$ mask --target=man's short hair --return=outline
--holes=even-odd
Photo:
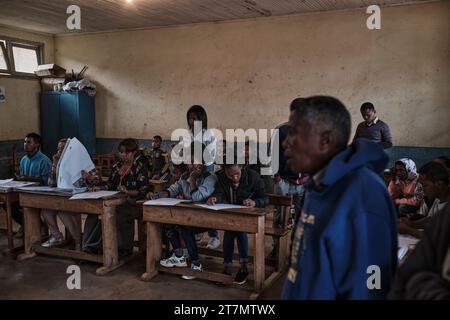
[[[371,110],[375,111],[375,109],[374,105],[370,102],[366,102],[361,105],[360,109],[361,113],[362,111]]]
[[[306,121],[311,128],[320,128],[331,131],[336,138],[335,145],[338,149],[342,149],[346,147],[350,137],[351,127],[351,115],[341,101],[333,97],[327,96],[314,96],[306,98],[298,98],[292,101],[291,105],[297,116],[297,122],[300,118]]]
[[[155,135],[154,137],[153,135],[153,139],[157,139],[162,142],[162,137],[159,135]]]
[[[418,171],[420,175],[425,175],[427,180],[429,180],[435,183],[439,181],[443,182],[446,185],[450,184],[449,183],[449,173],[447,169],[442,164],[435,162],[428,162],[428,163],[422,166]]]
[[[32,138],[36,144],[37,142],[41,147],[42,143],[42,139],[40,135],[36,133],[33,132],[28,134],[27,133],[26,138]]]
[[[125,148],[126,152],[133,152],[138,150],[139,149],[139,145],[137,140],[132,138],[128,138],[123,140],[119,143],[118,149],[120,153],[120,148],[123,147]]]

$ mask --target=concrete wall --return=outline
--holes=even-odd
[[[1,121],[0,130],[0,140],[6,140],[23,139],[24,135],[31,131],[39,131],[39,92],[41,91],[39,80],[34,80],[0,77],[0,86],[5,86],[6,96],[6,102],[0,105],[0,117]],[[0,36],[6,36],[8,37],[39,42],[44,44],[44,63],[52,63],[54,59],[54,40],[53,36],[49,36],[14,30],[0,27]]]
[[[130,136],[147,139],[157,133],[168,139],[173,128],[186,127],[185,112],[191,104],[201,104],[206,107],[212,128],[271,128],[287,119],[289,102],[295,97],[316,94],[329,94],[340,98],[351,110],[354,130],[360,120],[359,107],[366,100],[374,102],[381,118],[390,124],[396,146],[449,147],[448,121],[450,117],[450,0],[434,3],[386,8],[382,9],[382,30],[371,31],[366,28],[367,14],[363,11],[334,12],[250,21],[195,25],[136,31],[55,37],[56,63],[66,67],[80,69],[85,64],[89,66],[87,76],[98,84],[97,107],[97,135],[101,138],[118,138]]]
[[[11,159],[12,153],[12,148],[16,145],[19,152],[23,150],[23,139],[26,134],[32,131],[39,132],[39,92],[41,91],[39,80],[0,77],[0,86],[5,87],[6,97],[6,102],[0,104],[0,178],[10,177],[12,173]],[[25,40],[39,42],[44,44],[44,63],[52,63],[54,59],[54,43],[53,36],[38,34],[10,29],[0,26],[0,37],[3,36]]]

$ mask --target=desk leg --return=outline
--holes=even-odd
[[[25,253],[18,256],[17,260],[22,261],[36,256],[36,254],[32,248],[32,245],[36,243],[40,243],[41,239],[41,230],[40,209],[24,207],[23,209],[24,217],[24,243]]]
[[[6,216],[7,228],[8,246],[8,250],[11,251],[14,247],[13,233],[12,214],[12,205],[11,201],[8,196],[6,200]]]
[[[114,270],[119,266],[117,237],[116,218],[116,206],[103,206],[102,225],[102,229],[103,251],[103,267],[98,268],[96,271],[96,275],[104,275]]]
[[[146,272],[141,276],[141,280],[146,281],[150,280],[158,274],[156,266],[161,258],[162,248],[162,244],[161,237],[162,239],[161,229],[161,225],[157,223],[146,222],[147,226],[147,245],[146,252],[147,250],[146,259]]]
[[[263,288],[264,281],[265,277],[265,265],[264,242],[264,225],[265,223],[264,216],[258,216],[258,230],[255,235],[255,245],[254,268],[254,284],[255,292],[260,292]]]

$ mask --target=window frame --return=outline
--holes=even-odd
[[[35,74],[29,73],[19,72],[15,70],[15,64],[13,52],[13,47],[35,50],[38,64],[39,65],[43,64],[44,50],[44,45],[43,43],[20,39],[7,37],[0,35],[0,40],[5,41],[5,45],[6,55],[4,51],[7,68],[6,70],[0,69],[0,77],[12,78],[27,79],[35,80],[39,79]],[[3,51],[3,46],[1,46],[1,47]]]

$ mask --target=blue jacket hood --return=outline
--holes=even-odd
[[[357,139],[354,143],[338,154],[329,162],[322,182],[326,185],[332,185],[348,173],[359,167],[365,166],[377,174],[381,174],[388,164],[389,158],[387,154],[384,151],[382,147],[371,141],[364,139]]]

